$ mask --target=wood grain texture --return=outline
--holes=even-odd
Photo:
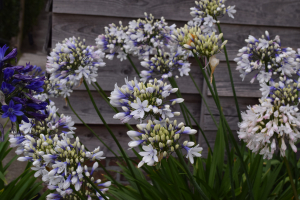
[[[252,84],[251,85],[250,81],[256,73],[254,72],[250,74],[248,74],[244,80],[244,82],[240,76],[240,73],[236,69],[237,64],[234,62],[230,62],[230,63],[233,79],[234,84],[237,97],[261,97],[261,93],[259,83],[257,80]],[[228,69],[226,64],[225,62],[221,62],[217,67],[214,73],[217,89],[219,96],[233,96]],[[209,90],[207,90],[207,94],[211,97],[211,94]]]
[[[58,41],[59,42],[68,37],[74,36],[78,37],[85,38],[88,45],[95,45],[95,38],[100,34],[104,33],[104,27],[111,23],[117,23],[121,20],[125,24],[129,22],[128,18],[94,16],[61,14],[53,13],[52,34],[52,49]],[[229,41],[226,46],[229,52],[229,58],[233,59],[237,53],[238,49],[242,48],[246,44],[245,40],[250,34],[258,38],[268,29],[271,38],[275,37],[275,35],[279,35],[281,39],[282,46],[285,47],[289,46],[293,48],[296,48],[300,46],[300,39],[299,41],[300,29],[298,28],[271,27],[263,26],[234,25],[227,24],[222,24],[222,30],[224,33],[224,38]],[[170,25],[171,24],[175,23],[179,28],[185,23],[176,21],[171,21]],[[224,59],[223,52],[219,55]]]
[[[235,102],[233,97],[221,97],[220,100],[221,106],[223,110],[224,115],[227,116],[238,116],[236,109]],[[238,100],[239,106],[241,111],[245,111],[249,105],[254,105],[259,103],[258,98],[238,98]],[[206,100],[210,110],[213,115],[219,115],[219,112],[212,97],[207,97],[207,99]],[[203,108],[204,115],[210,115],[205,105]]]
[[[190,8],[195,6],[194,0],[134,0],[136,1],[128,0],[54,0],[53,5],[53,13],[62,13],[86,15],[108,16],[119,17],[140,18],[144,18],[144,12],[151,13],[158,18],[162,16],[169,20],[187,21],[191,19],[190,12]],[[220,19],[222,23],[243,24],[278,26],[290,26],[299,27],[300,25],[296,19],[300,18],[299,10],[300,6],[300,2],[292,0],[263,0],[265,1],[257,0],[246,1],[236,0],[231,0],[226,2],[226,6],[232,5],[230,6],[236,5],[236,9],[237,11],[234,19],[229,18],[227,15]]]
[[[78,114],[84,121],[85,123],[90,124],[103,124],[103,123],[98,116],[92,104],[86,91],[74,91],[69,98],[72,106]],[[108,106],[106,102],[96,92],[92,92],[93,96],[98,108],[103,116],[107,124],[112,124],[116,125],[121,124],[120,120],[113,119],[113,116],[115,113],[110,106]],[[199,113],[201,102],[200,97],[195,95],[191,95],[185,94],[184,96],[185,100],[185,104],[197,121],[199,121]],[[70,108],[66,104],[65,100],[61,98],[52,99],[56,105],[59,109],[58,112],[67,115],[71,116],[75,123],[81,124],[80,120],[75,116]],[[172,109],[174,111],[181,111],[179,105],[175,105]],[[184,122],[184,118],[181,114],[180,116],[175,118],[180,122]],[[137,120],[131,119],[128,124],[137,124]],[[173,99],[177,96],[173,95],[168,99]]]

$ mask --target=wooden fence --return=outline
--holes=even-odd
[[[157,18],[164,16],[170,25],[174,23],[179,27],[184,25],[191,18],[189,8],[194,6],[194,0],[53,0],[52,11],[52,48],[58,42],[65,38],[73,36],[85,38],[88,45],[94,45],[96,37],[104,32],[104,27],[111,23],[117,23],[121,21],[126,24],[133,19],[144,17],[144,12],[151,13]],[[244,40],[250,35],[260,37],[267,29],[271,37],[280,36],[283,47],[291,47],[295,49],[300,46],[300,1],[288,0],[227,0],[226,5],[236,5],[237,12],[233,20],[227,16],[220,18],[222,31],[224,32],[224,38],[228,40],[227,48],[229,53],[229,57],[239,104],[242,111],[246,109],[247,105],[252,105],[258,102],[257,98],[261,96],[258,83],[250,84],[251,75],[242,81],[236,68],[236,64],[233,60],[239,49],[246,44]],[[195,87],[189,77],[182,77],[177,80],[187,106],[200,124],[212,146],[216,135],[216,128]],[[86,92],[82,86],[72,93],[70,101],[79,114],[111,148],[117,152],[117,147],[109,135],[95,111]],[[229,76],[224,54],[218,54],[221,61],[215,72],[215,77],[218,91],[224,113],[234,133],[237,129],[238,119],[231,88]],[[134,78],[136,75],[128,60],[121,62],[116,59],[112,61],[106,60],[107,65],[99,70],[97,81],[108,94],[113,90],[115,82],[120,86],[124,83],[124,77]],[[98,107],[121,143],[124,149],[128,148],[127,144],[130,140],[126,133],[126,127],[121,125],[118,120],[111,118],[114,114],[112,110],[93,89]],[[84,127],[68,107],[63,99],[55,99],[60,112],[71,116],[75,119],[78,129],[77,133],[84,144],[90,148],[103,145]],[[218,118],[218,111],[204,81],[196,62],[192,60],[192,72],[198,86],[202,91],[213,114]],[[207,147],[199,133],[198,139],[204,149],[207,153]],[[138,59],[132,59],[137,67],[141,69]],[[113,156],[108,151],[107,157]],[[184,121],[181,116],[177,120]],[[128,155],[133,156],[130,150]]]

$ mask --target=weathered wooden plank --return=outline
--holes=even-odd
[[[221,105],[223,112],[225,116],[238,116],[236,109],[235,102],[233,97],[221,97],[220,100]],[[238,103],[241,111],[245,111],[249,105],[254,105],[259,103],[258,98],[238,98]],[[213,115],[219,115],[219,112],[212,97],[207,97],[207,99],[206,100],[210,110]],[[203,109],[204,115],[210,115],[205,105],[204,105]]]
[[[128,60],[122,61],[122,63],[119,59],[115,58],[114,60],[105,59],[106,65],[107,66],[99,68],[98,73],[97,81],[104,91],[112,91],[114,88],[116,82],[120,88],[125,83],[124,78],[128,78],[128,79],[133,81],[134,77],[138,77],[135,71]],[[180,90],[183,93],[190,93],[188,94],[198,93],[197,90],[189,76],[184,76],[177,79],[176,80]],[[191,71],[195,80],[196,84],[202,89],[202,75],[199,68],[196,63],[194,59],[189,59],[192,64]],[[133,56],[132,60],[139,71],[146,69],[140,65],[140,60]],[[83,84],[79,87],[73,90],[86,90]],[[93,86],[90,86],[90,89],[95,90]]]
[[[237,130],[238,128],[237,123],[238,125],[238,115],[236,109],[235,103],[233,97],[222,97],[221,96],[220,101],[222,108],[222,110],[232,130]],[[203,117],[203,121],[202,125],[204,128],[204,130],[217,130],[217,129],[206,107],[202,107],[204,113]],[[247,106],[251,106],[259,103],[257,98],[238,98],[239,107],[241,112],[245,112],[247,110]],[[209,107],[213,115],[217,122],[219,121],[219,112],[216,106],[212,97],[206,97],[206,100]]]
[[[230,62],[231,69],[237,97],[261,97],[261,93],[259,83],[260,82],[256,81],[252,84],[251,85],[250,81],[253,77],[255,74],[255,72],[246,76],[246,77],[243,81],[238,70],[236,70],[236,65],[238,65],[234,62]],[[221,62],[219,66],[218,65],[214,73],[217,88],[219,96],[233,96],[228,69],[227,66],[226,62]],[[211,97],[211,94],[209,90],[207,90],[207,94]]]
[[[74,36],[78,37],[85,38],[88,45],[95,45],[95,39],[98,35],[104,33],[103,28],[111,23],[117,23],[121,20],[124,24],[128,23],[129,19],[128,18],[112,17],[91,16],[83,15],[77,15],[61,14],[53,13],[52,36],[52,47],[54,47],[57,42],[61,41],[67,37]],[[250,34],[258,38],[267,30],[269,31],[271,38],[278,34],[281,38],[281,42],[284,47],[289,46],[293,48],[296,48],[300,46],[300,40],[298,39],[300,34],[300,29],[298,28],[271,27],[261,26],[235,25],[226,24],[222,24],[222,30],[224,33],[224,38],[228,40],[227,49],[230,53],[229,59],[233,59],[238,51],[238,49],[242,48],[245,44],[245,40]],[[179,27],[183,25],[183,22],[173,21],[170,23],[176,23]],[[219,56],[224,58],[221,52]]]
[[[74,91],[69,98],[72,106],[81,118],[88,124],[103,124],[96,112],[92,104],[86,91]],[[91,92],[97,105],[107,124],[122,124],[119,120],[113,119],[114,112],[110,106],[100,97],[100,95],[95,92]],[[201,101],[199,97],[195,95],[189,95],[184,95],[186,105],[195,118],[195,119],[199,121],[199,113]],[[71,109],[67,106],[65,100],[61,98],[52,99],[56,105],[59,109],[58,112],[67,115],[71,115],[75,123],[82,124],[73,113]],[[181,115],[173,119],[178,119],[178,122],[184,122],[184,117]],[[175,105],[172,109],[174,111],[181,111],[179,105]],[[140,123],[133,119],[128,122],[131,124],[135,124]],[[169,99],[177,98],[173,94]]]
[[[123,0],[115,1],[117,0],[71,0],[54,0],[53,5],[53,12],[58,13],[62,13],[86,15],[111,16],[115,17],[144,18],[144,12],[151,13],[158,18],[162,16],[169,20],[187,21],[191,19],[190,12],[190,8],[195,6],[194,0],[169,0],[165,1],[157,0],[145,0],[141,1]],[[232,0],[226,2],[226,5],[236,5],[237,13],[234,15],[236,19],[232,19],[227,16],[220,19],[222,23],[243,24],[278,26],[290,26],[299,27],[300,25],[297,20],[291,20],[300,18],[299,10],[300,2],[292,0],[278,0],[275,2],[272,0],[254,0],[250,1]]]
[[[217,128],[214,123],[211,119],[211,116],[209,115],[204,115],[204,126],[201,127],[205,130],[217,130]],[[225,117],[228,123],[230,128],[232,131],[237,130],[238,130],[238,117],[226,116]],[[219,116],[215,116],[215,118],[217,122],[218,124],[219,122]],[[234,106],[233,104],[232,106]]]

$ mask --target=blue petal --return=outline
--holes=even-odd
[[[14,107],[14,102],[11,100],[9,103],[9,107],[11,108]]]
[[[21,104],[17,104],[12,108],[16,111],[18,111],[22,109],[22,105]]]
[[[24,115],[25,114],[21,111],[15,111],[14,114],[18,116]]]
[[[10,106],[4,105],[3,104],[2,109],[5,113],[6,111],[7,113],[7,111],[9,107]]]
[[[14,122],[16,121],[17,117],[15,115],[11,115],[10,118],[11,121]]]
[[[29,120],[26,115],[22,115],[22,120],[26,122],[27,123],[29,123]]]
[[[7,118],[8,117],[8,113],[4,113],[2,116],[2,118]]]

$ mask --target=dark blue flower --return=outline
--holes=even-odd
[[[32,80],[32,76],[28,75],[16,74],[15,73],[14,78],[24,81],[31,81]]]
[[[37,120],[43,120],[47,118],[49,116],[46,114],[44,114],[36,112],[28,111],[27,113],[32,116],[29,117],[35,118]]]
[[[30,65],[30,63],[26,63],[26,68],[25,66],[21,72],[23,73],[27,73],[32,71],[34,67],[35,66]]]
[[[43,92],[44,90],[42,86],[44,85],[44,81],[35,80],[37,81],[32,81],[28,86],[27,84],[26,88],[33,90],[37,92]]]
[[[6,68],[3,70],[4,76],[4,80],[7,81],[14,75],[14,69],[10,68]]]
[[[11,92],[16,88],[8,83],[4,82],[3,81],[1,88],[2,92],[7,95],[11,93]]]
[[[33,103],[28,103],[27,106],[32,108],[36,110],[45,110],[47,105],[48,105],[47,102],[43,102],[39,104]]]
[[[13,49],[10,53],[5,56],[5,54],[7,50],[9,47],[8,48],[5,44],[2,48],[0,46],[0,67],[4,66],[3,65],[3,62],[6,60],[8,60],[12,58],[16,58],[17,54],[17,49]]]
[[[9,104],[10,105],[4,105],[3,104],[2,109],[4,113],[2,116],[2,118],[5,118],[9,117],[12,122],[15,122],[17,118],[17,116],[21,116],[25,114],[21,111],[20,110],[22,109],[22,105],[20,104],[16,104],[16,106],[12,100],[11,100]]]

